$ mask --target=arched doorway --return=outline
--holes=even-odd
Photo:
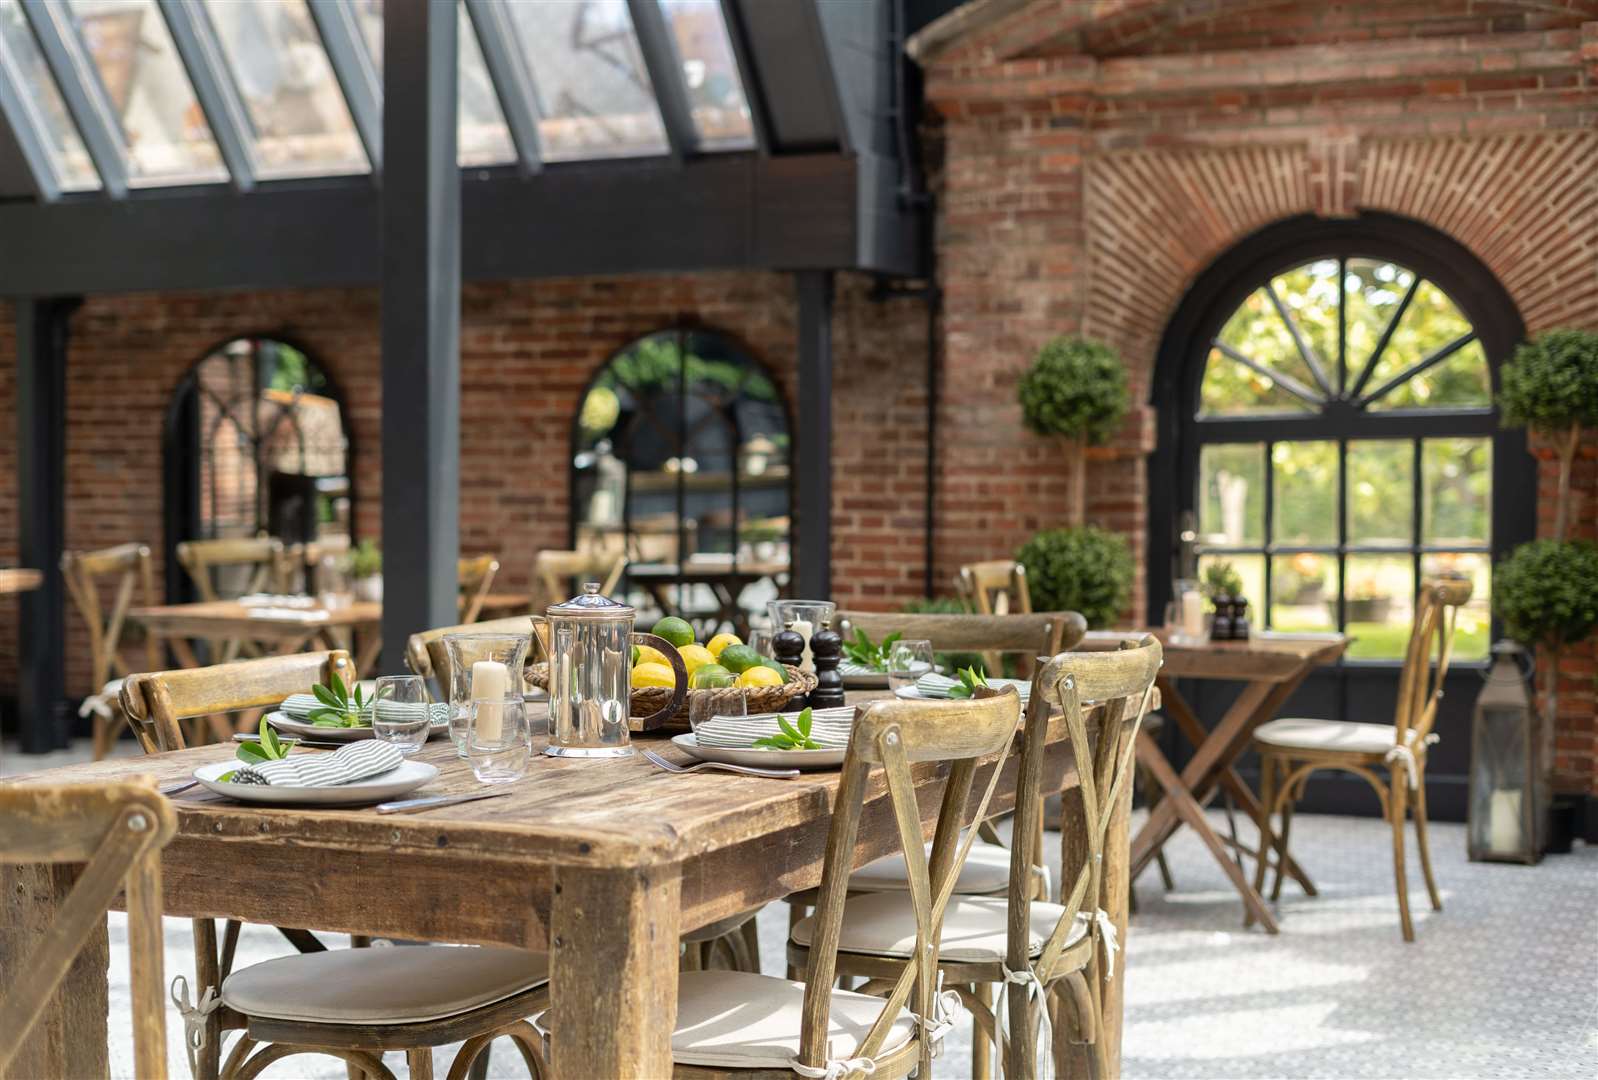
[[[1432,759],[1440,815],[1462,814],[1468,715],[1476,674],[1496,630],[1488,613],[1491,562],[1534,531],[1535,469],[1522,432],[1501,429],[1494,400],[1499,367],[1525,333],[1514,304],[1493,276],[1468,250],[1440,233],[1409,220],[1369,212],[1353,220],[1296,219],[1261,230],[1224,255],[1197,279],[1167,328],[1157,363],[1154,400],[1160,419],[1159,445],[1151,461],[1150,604],[1153,617],[1167,598],[1184,530],[1195,544],[1199,567],[1225,560],[1241,575],[1256,625],[1284,631],[1341,630],[1355,639],[1344,662],[1309,679],[1284,714],[1390,723],[1399,664],[1419,579],[1444,572],[1467,574],[1476,587],[1456,640],[1456,666],[1437,727],[1444,740]],[[1342,798],[1347,781],[1332,775],[1310,791],[1310,807],[1370,810],[1360,792]],[[1201,713],[1225,706],[1226,687],[1201,683],[1192,688]]]
[[[177,384],[168,411],[164,442],[164,501],[166,565],[175,566],[175,545],[186,540],[272,535],[288,544],[318,542],[336,547],[349,540],[352,517],[351,448],[341,396],[327,373],[301,347],[269,336],[246,336],[230,340],[209,351]],[[182,574],[167,574],[168,599],[188,599],[191,585]]]

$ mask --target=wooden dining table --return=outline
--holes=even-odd
[[[172,796],[179,828],[162,859],[165,911],[171,916],[237,918],[256,923],[415,940],[503,945],[551,952],[552,1066],[556,1077],[669,1077],[681,934],[818,885],[840,773],[830,769],[781,780],[711,772],[672,774],[652,766],[641,756],[588,760],[537,756],[509,796],[386,817],[367,809],[276,808],[236,803],[197,789]],[[107,938],[102,930],[54,997],[23,1058],[53,1076],[106,1074]],[[70,892],[73,868],[0,867],[0,970],[11,971]],[[234,747],[214,745],[134,759],[115,759],[30,774],[16,782],[96,782],[147,773],[163,784],[186,779],[199,764],[231,758]],[[882,773],[871,776],[853,862],[856,867],[899,848]],[[1126,940],[1129,793],[1115,811],[1106,854],[1106,909]],[[442,770],[418,795],[482,789],[448,740],[434,740],[417,755]],[[1077,785],[1065,722],[1057,713],[1048,729],[1045,784],[1061,790]],[[1104,980],[1106,1046],[1119,1069],[1123,977]],[[926,835],[931,836],[944,769],[928,762],[914,769]],[[990,813],[1013,807],[1019,747],[1008,757]],[[664,739],[635,735],[634,739],[680,762],[687,756]],[[990,757],[979,772],[972,794],[973,809],[995,763]],[[856,692],[851,703],[870,701],[882,692]]]

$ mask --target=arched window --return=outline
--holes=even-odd
[[[768,372],[728,337],[701,330],[679,329],[648,335],[622,348],[594,375],[573,425],[572,517],[574,543],[585,548],[626,550],[635,562],[741,566],[787,561],[790,516],[790,441],[787,407],[780,387]]]
[[[166,492],[168,551],[182,540],[274,535],[288,542],[347,542],[350,523],[349,445],[341,401],[324,371],[296,346],[265,337],[241,337],[213,349],[180,381],[168,418]]]

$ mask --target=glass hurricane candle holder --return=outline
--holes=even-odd
[[[523,669],[530,639],[528,635],[477,633],[447,634],[444,639],[450,662],[449,696],[450,704],[450,735],[459,756],[466,757],[465,742],[471,703],[477,697],[521,696],[523,689]],[[502,665],[503,674],[488,665]],[[503,681],[503,686],[490,685],[496,681]]]
[[[805,648],[802,655],[801,670],[814,674],[815,668],[809,642],[814,633],[831,625],[836,612],[836,604],[829,601],[799,600],[773,600],[767,605],[774,632],[789,628],[805,639]]]

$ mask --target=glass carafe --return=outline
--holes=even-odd
[[[648,644],[659,650],[671,664],[675,677],[673,696],[662,709],[639,722],[646,729],[678,710],[687,691],[687,674],[679,652],[669,643],[653,634],[633,633],[635,609],[599,594],[599,583],[587,582],[582,594],[564,603],[550,606],[545,616],[532,617],[549,657],[550,741],[544,753],[557,757],[612,757],[633,754],[630,742],[631,649],[634,644]]]
[[[528,635],[479,632],[459,632],[445,635],[444,640],[449,662],[450,734],[458,755],[466,757],[465,741],[469,723],[471,705],[475,697],[489,696],[503,697],[513,693],[519,696],[524,693],[523,670],[530,639]],[[503,673],[491,665],[503,666]],[[490,685],[503,680],[504,686]],[[479,684],[474,695],[474,682]]]

